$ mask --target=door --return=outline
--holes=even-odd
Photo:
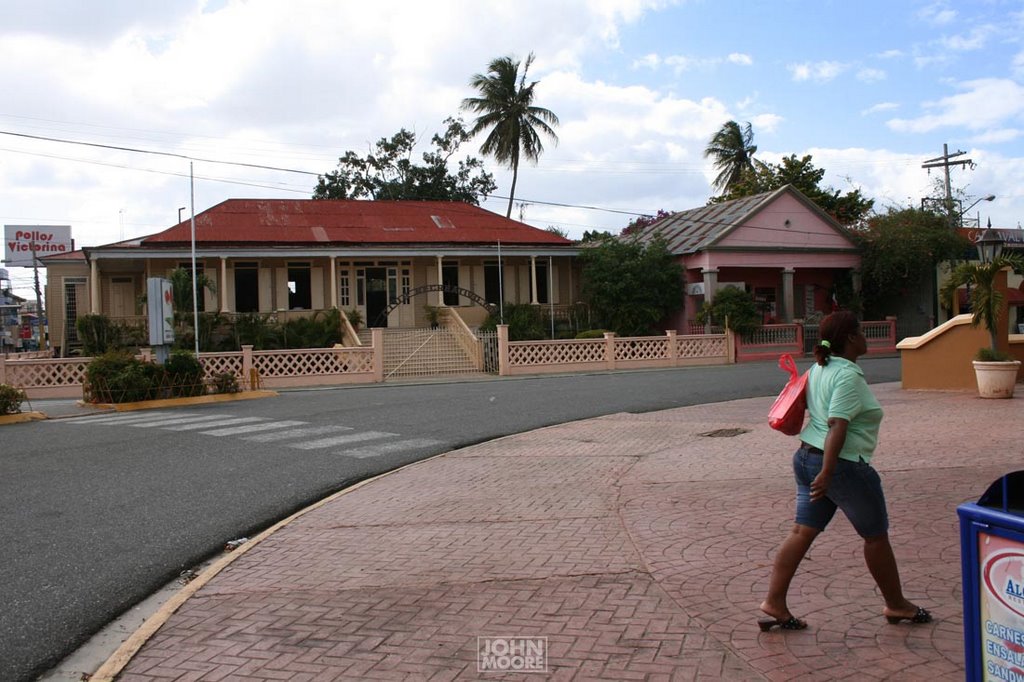
[[[387,327],[387,318],[381,315],[388,308],[388,287],[387,268],[372,268],[365,269],[366,285],[366,318],[368,326]]]
[[[115,319],[132,317],[135,313],[134,294],[134,283],[132,277],[114,277],[111,281],[111,302],[110,317]]]

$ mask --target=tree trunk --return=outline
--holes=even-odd
[[[513,170],[513,176],[510,193],[506,217],[510,219],[512,209],[518,173],[518,154],[514,156],[512,168]]]

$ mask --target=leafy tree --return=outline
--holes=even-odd
[[[561,237],[564,239],[569,239],[569,235],[567,231],[563,228],[555,226],[550,226],[544,229],[546,231]]]
[[[583,281],[582,296],[590,305],[596,325],[613,331],[623,336],[645,335],[651,332],[657,324],[683,305],[683,271],[662,240],[642,243],[634,239],[608,239],[599,240],[592,248],[583,250],[580,256]]]
[[[417,141],[416,134],[403,129],[390,138],[380,138],[372,152],[363,157],[350,150],[339,158],[337,170],[319,176],[313,199],[427,200],[464,202],[476,205],[496,188],[492,175],[483,170],[483,162],[474,156],[458,161],[458,169],[453,173],[449,168],[449,163],[460,148],[471,136],[466,130],[462,120],[449,117],[444,122],[446,128],[443,134],[435,134],[431,139],[432,150],[422,153],[422,164],[414,163],[413,154]]]
[[[585,230],[579,243],[584,244],[599,242],[608,239],[613,239],[614,237],[609,231],[601,231],[595,229],[595,230]]]
[[[814,167],[810,154],[797,159],[795,154],[783,158],[781,164],[771,164],[755,160],[751,171],[746,173],[722,195],[711,199],[709,203],[717,203],[776,190],[788,184],[792,185],[842,225],[853,225],[863,220],[873,207],[873,200],[865,198],[858,189],[845,193],[830,187],[821,188],[821,183],[826,170]]]
[[[740,181],[745,174],[753,172],[753,155],[757,150],[757,146],[753,144],[753,130],[748,121],[743,128],[735,121],[729,120],[714,135],[705,149],[704,156],[713,158],[715,167],[720,171],[713,183],[715,189],[724,193]]]
[[[710,320],[724,326],[728,322],[728,327],[741,336],[745,336],[751,334],[762,326],[762,316],[757,303],[752,294],[744,290],[731,286],[718,289],[712,302],[704,304],[703,308],[697,314],[696,321],[700,324],[705,324]]]
[[[508,56],[494,59],[489,63],[487,74],[474,74],[469,83],[481,96],[463,99],[461,108],[478,114],[469,135],[487,131],[487,135],[480,149],[481,153],[492,156],[500,163],[508,166],[513,173],[507,213],[507,217],[511,216],[520,160],[524,158],[535,163],[543,151],[541,133],[557,144],[558,138],[552,127],[559,124],[558,117],[550,110],[533,105],[537,81],[526,84],[527,73],[535,57],[531,52],[524,64]]]
[[[862,249],[862,291],[867,308],[876,314],[886,312],[879,309],[886,298],[906,296],[907,292],[922,289],[922,283],[930,282],[937,264],[948,260],[958,260],[971,248],[968,240],[949,228],[945,215],[927,210],[891,207],[886,213],[871,216],[861,228],[853,232]]]
[[[645,215],[640,216],[631,221],[620,233],[621,237],[631,236],[640,232],[645,228],[656,222],[657,222],[674,214],[674,212],[666,211],[660,208],[655,216]]]

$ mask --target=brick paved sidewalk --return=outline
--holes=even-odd
[[[522,675],[477,673],[477,637],[547,636],[550,679],[963,679],[957,503],[977,498],[993,479],[1020,466],[1018,436],[1010,425],[1020,418],[1021,400],[984,401],[965,393],[907,392],[889,383],[873,387],[887,413],[875,462],[887,491],[893,539],[907,594],[938,616],[929,626],[888,625],[881,615],[882,602],[862,560],[860,539],[840,514],[815,545],[794,581],[790,608],[811,623],[807,631],[760,633],[755,624],[775,549],[792,524],[793,487],[789,465],[794,440],[767,429],[765,417],[771,399],[754,399],[635,415],[623,414],[553,427],[460,450],[381,478],[297,519],[245,554],[190,598],[131,660],[120,680],[522,679]],[[718,429],[742,429],[736,436],[703,435]]]

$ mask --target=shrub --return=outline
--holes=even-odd
[[[212,384],[213,392],[217,394],[227,394],[236,393],[240,391],[239,385],[236,377],[233,372],[223,372],[212,375]]]
[[[123,351],[110,351],[93,359],[86,368],[86,389],[91,402],[133,402],[161,397],[162,388],[165,382],[166,374],[163,367],[134,358],[131,354]]]
[[[171,394],[176,397],[186,397],[203,395],[207,392],[203,381],[204,370],[200,362],[192,352],[181,350],[174,350],[170,355],[164,366]]]
[[[504,307],[504,318],[509,330],[509,341],[518,341],[545,339],[549,337],[550,331],[545,311],[538,306],[527,304],[518,304],[506,303]],[[500,321],[498,311],[491,313],[480,329],[486,331],[493,330]]]
[[[107,316],[100,314],[87,314],[79,317],[76,322],[76,328],[83,345],[82,352],[87,356],[96,356],[104,353],[111,348],[117,346],[116,339],[117,331]]]
[[[1005,362],[1015,360],[1016,358],[1008,353],[988,347],[981,347],[977,352],[974,359],[980,362]]]
[[[697,323],[702,325],[706,324],[709,318],[715,323],[723,325],[728,321],[728,327],[741,336],[746,336],[758,330],[762,325],[762,317],[753,295],[735,287],[724,287],[717,291],[713,301],[710,305],[706,303],[696,316]]]
[[[21,412],[21,403],[27,399],[26,394],[22,390],[6,384],[0,384],[0,415],[16,414]]]
[[[576,335],[575,339],[588,339],[603,338],[607,330],[599,329],[595,329],[593,330],[589,330],[583,331]]]

